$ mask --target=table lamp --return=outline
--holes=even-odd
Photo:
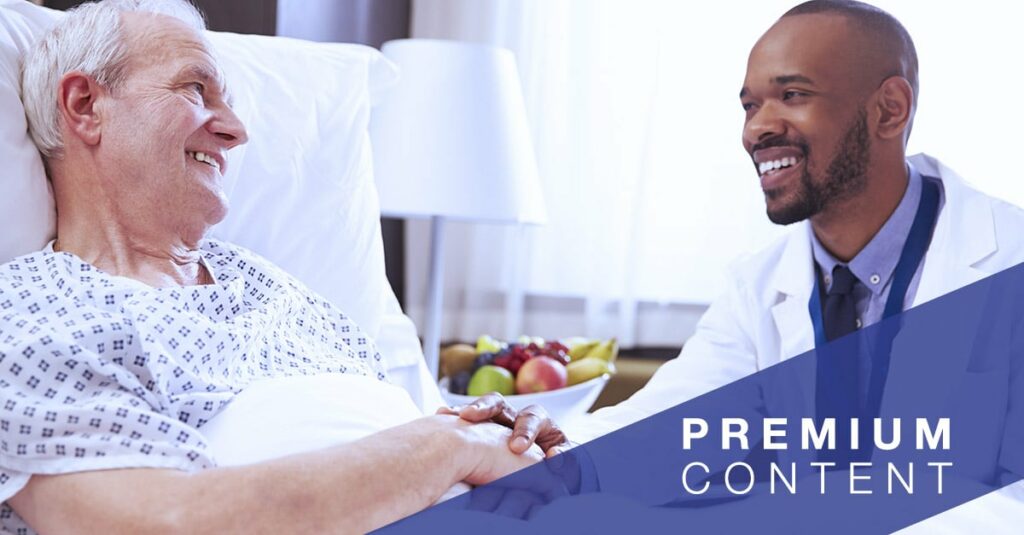
[[[437,377],[443,297],[443,253],[446,220],[511,224],[540,224],[547,220],[515,59],[511,51],[493,46],[465,42],[424,39],[404,39],[386,42],[380,50],[400,68],[400,79],[373,110],[370,129],[374,154],[374,171],[379,192],[382,216],[431,219],[428,295],[423,334],[425,360],[433,376]]]

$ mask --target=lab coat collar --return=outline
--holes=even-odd
[[[996,252],[998,248],[991,205],[986,197],[968,186],[963,179],[936,159],[925,154],[914,155],[908,160],[925,176],[937,177],[941,180],[944,192],[944,204],[940,212],[929,250],[925,257],[920,283],[914,299],[913,307],[977,281],[992,274],[978,267],[979,263]]]

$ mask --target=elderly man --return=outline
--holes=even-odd
[[[23,93],[33,138],[44,157],[58,208],[58,238],[47,250],[0,265],[0,407],[0,497],[4,503],[0,521],[6,529],[62,533],[364,532],[429,506],[454,482],[485,483],[538,460],[543,454],[533,440],[552,453],[565,444],[562,435],[539,412],[525,415],[509,430],[516,415],[507,413],[495,423],[472,424],[450,413],[421,418],[346,444],[239,467],[218,467],[201,429],[250,384],[279,377],[343,375],[361,381],[368,390],[389,388],[381,356],[361,329],[330,304],[248,250],[203,238],[208,228],[224,218],[228,205],[221,184],[227,150],[246,142],[246,130],[233,113],[221,74],[202,35],[202,17],[184,1],[111,0],[73,10],[24,60]]]

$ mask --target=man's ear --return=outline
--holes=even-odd
[[[892,76],[885,80],[876,92],[879,115],[877,130],[878,136],[884,139],[906,138],[913,118],[914,102],[913,91],[908,81],[900,76]]]
[[[102,121],[97,104],[97,99],[103,91],[101,87],[94,79],[79,71],[74,71],[65,75],[60,81],[58,87],[58,108],[66,127],[66,131],[82,140],[85,144],[90,146],[98,144],[101,138],[101,125]]]

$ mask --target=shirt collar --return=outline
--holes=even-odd
[[[212,255],[204,246],[206,242],[205,240],[200,246],[201,254],[200,261],[210,275],[214,285],[221,283],[231,282],[226,279],[222,281],[219,279],[220,271],[215,271],[212,264],[206,257]],[[49,241],[42,251],[44,253],[55,253],[54,247],[57,239]],[[235,276],[230,278],[234,280]]]
[[[918,171],[908,162],[908,186],[899,204],[882,227],[863,249],[849,262],[848,266],[857,279],[876,296],[880,296],[890,281],[911,228],[920,201],[922,186],[922,178]],[[814,259],[824,275],[830,276],[834,268],[842,263],[829,253],[812,232],[812,247]]]

